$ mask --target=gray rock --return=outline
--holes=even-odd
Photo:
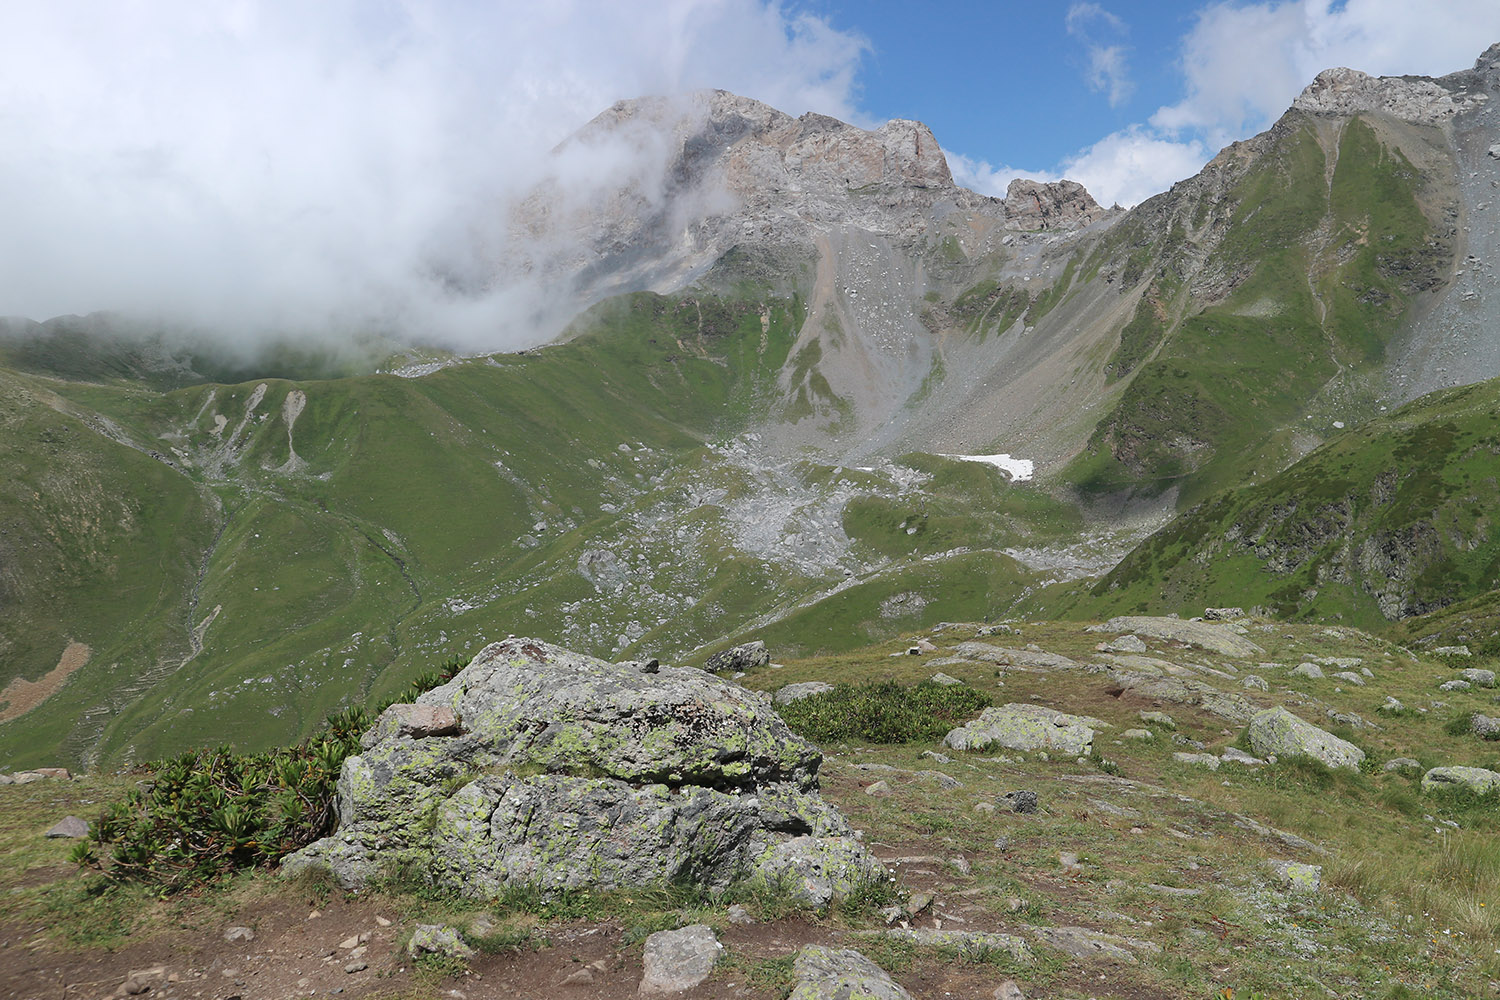
[[[1421,765],[1419,761],[1410,758],[1402,757],[1398,757],[1387,761],[1383,767],[1383,771],[1412,770],[1419,769]]]
[[[1033,931],[1037,940],[1075,958],[1116,960],[1128,964],[1138,964],[1137,952],[1156,954],[1162,951],[1155,943],[1076,926],[1036,927]]]
[[[930,677],[931,682],[944,686],[953,686],[963,684],[961,680],[940,671]]]
[[[986,708],[976,719],[948,733],[944,739],[944,745],[961,750],[980,750],[994,745],[1020,750],[1055,750],[1072,757],[1090,753],[1097,729],[1104,728],[1105,724],[1096,719],[1065,714],[1045,707],[1031,704],[1012,703],[1004,706]]]
[[[1006,648],[975,641],[960,643],[952,649],[954,654],[968,660],[993,663],[998,665],[1045,670],[1051,669],[1068,670],[1080,669],[1083,665],[1067,657],[1039,650]]]
[[[710,657],[703,668],[712,674],[727,674],[740,672],[767,665],[771,660],[764,642],[758,640],[732,647]]]
[[[1125,654],[1142,654],[1148,651],[1147,644],[1135,634],[1126,634],[1111,641],[1098,644],[1097,649],[1102,652]]]
[[[379,743],[398,738],[417,739],[458,735],[459,721],[453,710],[445,706],[420,704],[392,704],[382,713],[374,725],[361,736],[361,747],[367,750]]]
[[[1121,737],[1127,739],[1150,741],[1155,739],[1155,735],[1152,731],[1145,729],[1133,728],[1122,731]]]
[[[1357,687],[1361,687],[1365,685],[1365,678],[1359,674],[1352,671],[1341,671],[1333,674],[1333,677],[1346,682]]]
[[[1492,688],[1496,687],[1496,676],[1494,671],[1480,668],[1467,668],[1459,672],[1461,677],[1477,687]]]
[[[425,954],[433,954],[462,959],[471,959],[475,953],[462,939],[457,929],[447,925],[427,924],[418,924],[407,944],[407,952],[413,959]]]
[[[348,963],[343,966],[343,971],[347,974],[353,974],[364,971],[368,968],[368,964],[362,960],[357,960]]]
[[[1217,770],[1222,762],[1214,754],[1206,753],[1174,752],[1173,757],[1175,761],[1206,767],[1212,770]]]
[[[817,681],[788,684],[778,690],[773,698],[776,705],[785,705],[807,697],[828,692],[834,689],[833,685],[825,682]]]
[[[1432,652],[1437,656],[1442,656],[1466,658],[1473,656],[1467,645],[1449,645],[1434,648]]]
[[[1471,730],[1474,734],[1486,739],[1500,739],[1500,718],[1490,717],[1480,713],[1474,713],[1470,718]]]
[[[1461,766],[1450,766],[1430,769],[1422,778],[1421,785],[1423,791],[1430,791],[1439,788],[1450,787],[1465,788],[1481,795],[1487,795],[1500,789],[1500,772],[1481,768]]]
[[[87,836],[89,831],[89,824],[84,820],[76,816],[69,815],[47,830],[44,836],[48,838],[58,838],[79,839]]]
[[[754,878],[785,893],[795,903],[820,910],[834,900],[844,898],[877,881],[890,881],[891,875],[852,837],[819,837],[803,836],[770,847],[755,863]]]
[[[1251,745],[1258,756],[1265,757],[1273,754],[1279,757],[1302,755],[1314,758],[1330,767],[1356,769],[1365,756],[1364,752],[1354,745],[1304,721],[1281,706],[1257,714],[1251,721],[1248,728]]]
[[[884,780],[878,780],[865,788],[865,794],[869,796],[878,797],[888,797],[891,793],[891,789],[888,783]]]
[[[1223,607],[1221,608],[1205,608],[1202,618],[1206,622],[1217,622],[1234,620],[1246,617],[1242,607]]]
[[[1241,685],[1243,689],[1265,692],[1269,691],[1269,684],[1266,679],[1256,674],[1247,674],[1241,680]]]
[[[806,945],[799,951],[793,965],[793,974],[796,985],[787,1000],[912,1000],[910,994],[901,987],[880,967],[857,951],[850,949],[835,949],[817,945]]]
[[[1322,868],[1319,866],[1287,861],[1272,861],[1267,863],[1274,875],[1279,886],[1289,891],[1301,893],[1317,892],[1321,887]]]
[[[685,992],[707,979],[722,954],[722,947],[711,927],[699,924],[676,930],[655,932],[646,938],[643,955],[644,974],[638,992],[643,996]]]
[[[1472,684],[1468,681],[1460,679],[1451,679],[1438,685],[1439,689],[1446,692],[1461,691],[1466,691],[1471,690]]]
[[[1322,679],[1326,676],[1320,666],[1311,662],[1303,662],[1289,672],[1293,675],[1311,679]]]
[[[1091,626],[1087,631],[1096,632],[1130,633],[1197,646],[1230,658],[1245,659],[1264,654],[1265,650],[1225,625],[1169,618],[1138,616],[1116,617],[1101,625]]]
[[[224,940],[229,943],[250,942],[255,939],[255,933],[252,928],[245,926],[231,926],[224,933]]]
[[[849,860],[850,871],[827,876],[835,885],[864,876],[876,863],[853,841],[846,819],[816,793],[820,751],[789,730],[765,698],[696,669],[663,667],[656,675],[580,655],[537,640],[518,638],[488,646],[451,681],[422,695],[418,704],[446,707],[463,722],[463,732],[451,737],[414,738],[391,730],[361,754],[346,758],[338,785],[339,830],[289,857],[281,869],[288,875],[311,867],[330,871],[345,888],[357,888],[388,865],[413,865],[437,885],[470,896],[493,897],[512,884],[542,889],[647,887],[685,879],[716,890],[753,875],[785,842],[835,838],[835,849],[822,857],[829,866]],[[803,843],[802,854],[819,853]]]
[[[1033,814],[1037,812],[1038,806],[1038,797],[1036,792],[1032,790],[1014,790],[1004,794],[1003,799],[1008,802],[1012,812],[1019,814]]]
[[[1221,755],[1222,761],[1237,763],[1249,766],[1262,766],[1266,764],[1265,760],[1246,753],[1236,747],[1227,747]]]
[[[1404,704],[1394,697],[1386,696],[1383,704],[1377,708],[1378,712],[1395,714],[1399,714],[1405,710]]]
[[[727,914],[727,918],[730,924],[735,925],[751,925],[756,922],[754,918],[746,908],[740,904],[733,904],[728,907]]]
[[[1169,729],[1175,729],[1176,725],[1171,716],[1163,712],[1144,710],[1139,713],[1140,720],[1149,724],[1159,725]]]
[[[1015,980],[1006,979],[993,993],[994,1000],[1027,1000],[1026,994]]]

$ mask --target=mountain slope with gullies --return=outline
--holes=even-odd
[[[695,661],[742,637],[762,636],[789,653],[834,653],[944,620],[989,620],[1068,608],[1151,528],[1221,491],[1264,482],[1319,445],[1446,378],[1495,376],[1482,354],[1491,294],[1485,190],[1500,166],[1488,97],[1500,80],[1494,48],[1470,71],[1437,80],[1326,72],[1271,131],[1228,148],[1198,175],[1130,211],[1103,210],[1077,184],[1016,182],[1002,200],[957,188],[930,132],[912,121],[868,131],[817,115],[795,118],[725,92],[618,104],[556,151],[558,175],[509,211],[514,239],[453,286],[489,287],[522,275],[541,295],[533,329],[546,346],[470,358],[420,347],[357,375],[357,357],[284,349],[259,372],[108,317],[9,325],[0,348],[6,427],[0,500],[0,753],[23,763],[124,761],[214,740],[259,747],[307,734],[328,711],[399,688],[419,670],[511,633],[544,635],[591,655]],[[633,165],[581,190],[562,181],[579,150]],[[1366,599],[1328,603],[1334,587],[1312,610],[1376,621]]]

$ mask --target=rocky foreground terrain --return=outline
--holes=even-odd
[[[110,886],[65,864],[68,839],[44,835],[69,813],[87,817],[146,775],[31,773],[0,783],[0,889],[9,895],[0,936],[0,994],[17,997],[619,997],[656,994],[690,997],[1469,997],[1495,994],[1499,872],[1495,670],[1464,646],[1413,650],[1349,628],[1275,623],[1217,608],[1198,620],[1136,616],[1095,624],[948,624],[842,656],[777,663],[755,646],[715,659],[724,676],[640,660],[611,665],[529,639],[491,645],[451,681],[385,713],[343,766],[337,832],[270,872],[163,899],[132,884]],[[918,733],[890,727],[898,708],[960,694],[973,706]],[[849,700],[848,681],[897,683],[888,696]],[[816,747],[800,731],[827,733]]]

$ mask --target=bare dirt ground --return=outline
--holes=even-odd
[[[91,646],[74,641],[66,646],[56,666],[34,682],[18,677],[9,682],[0,693],[0,723],[22,716],[43,702],[61,688],[70,675],[87,663],[92,653]]]

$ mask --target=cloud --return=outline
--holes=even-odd
[[[1089,61],[1086,79],[1091,89],[1106,93],[1110,107],[1116,107],[1128,100],[1134,90],[1126,60],[1127,48],[1116,40],[1127,33],[1127,27],[1121,19],[1098,4],[1090,2],[1076,2],[1070,6],[1065,16],[1065,27],[1068,34],[1084,42]],[[1106,35],[1111,43],[1104,41]]]
[[[1158,110],[1149,121],[1160,130],[1195,132],[1216,148],[1265,128],[1289,107],[1292,100],[1323,69],[1344,65],[1376,75],[1418,74],[1436,76],[1467,67],[1488,43],[1500,37],[1500,5],[1491,0],[1449,0],[1417,4],[1404,0],[1285,0],[1249,4],[1216,3],[1203,8],[1182,46],[1183,100]]]
[[[603,0],[471,3],[460,0],[235,0],[155,0],[145,3],[0,5],[0,210],[8,235],[0,245],[0,315],[47,316],[109,308],[252,331],[381,330],[480,344],[518,314],[513,292],[467,288],[456,276],[501,238],[503,205],[537,181],[546,151],[619,98],[721,86],[795,113],[813,109],[859,121],[853,97],[866,40],[768,0],[665,0],[647,5]],[[579,172],[604,179],[612,165],[600,162]]]
[[[1061,174],[1043,171],[1035,171],[1007,166],[994,166],[986,161],[974,159],[964,155],[943,150],[955,182],[960,186],[984,195],[1003,198],[1010,181],[1019,177],[1042,181],[1055,181],[1061,179]]]
[[[1168,188],[1172,183],[1197,173],[1211,156],[1210,149],[1197,139],[1179,139],[1160,135],[1140,126],[1134,126],[1110,135],[1065,161],[1062,167],[1062,176],[1081,182],[1100,204],[1107,206],[1115,204],[1130,207]]]

